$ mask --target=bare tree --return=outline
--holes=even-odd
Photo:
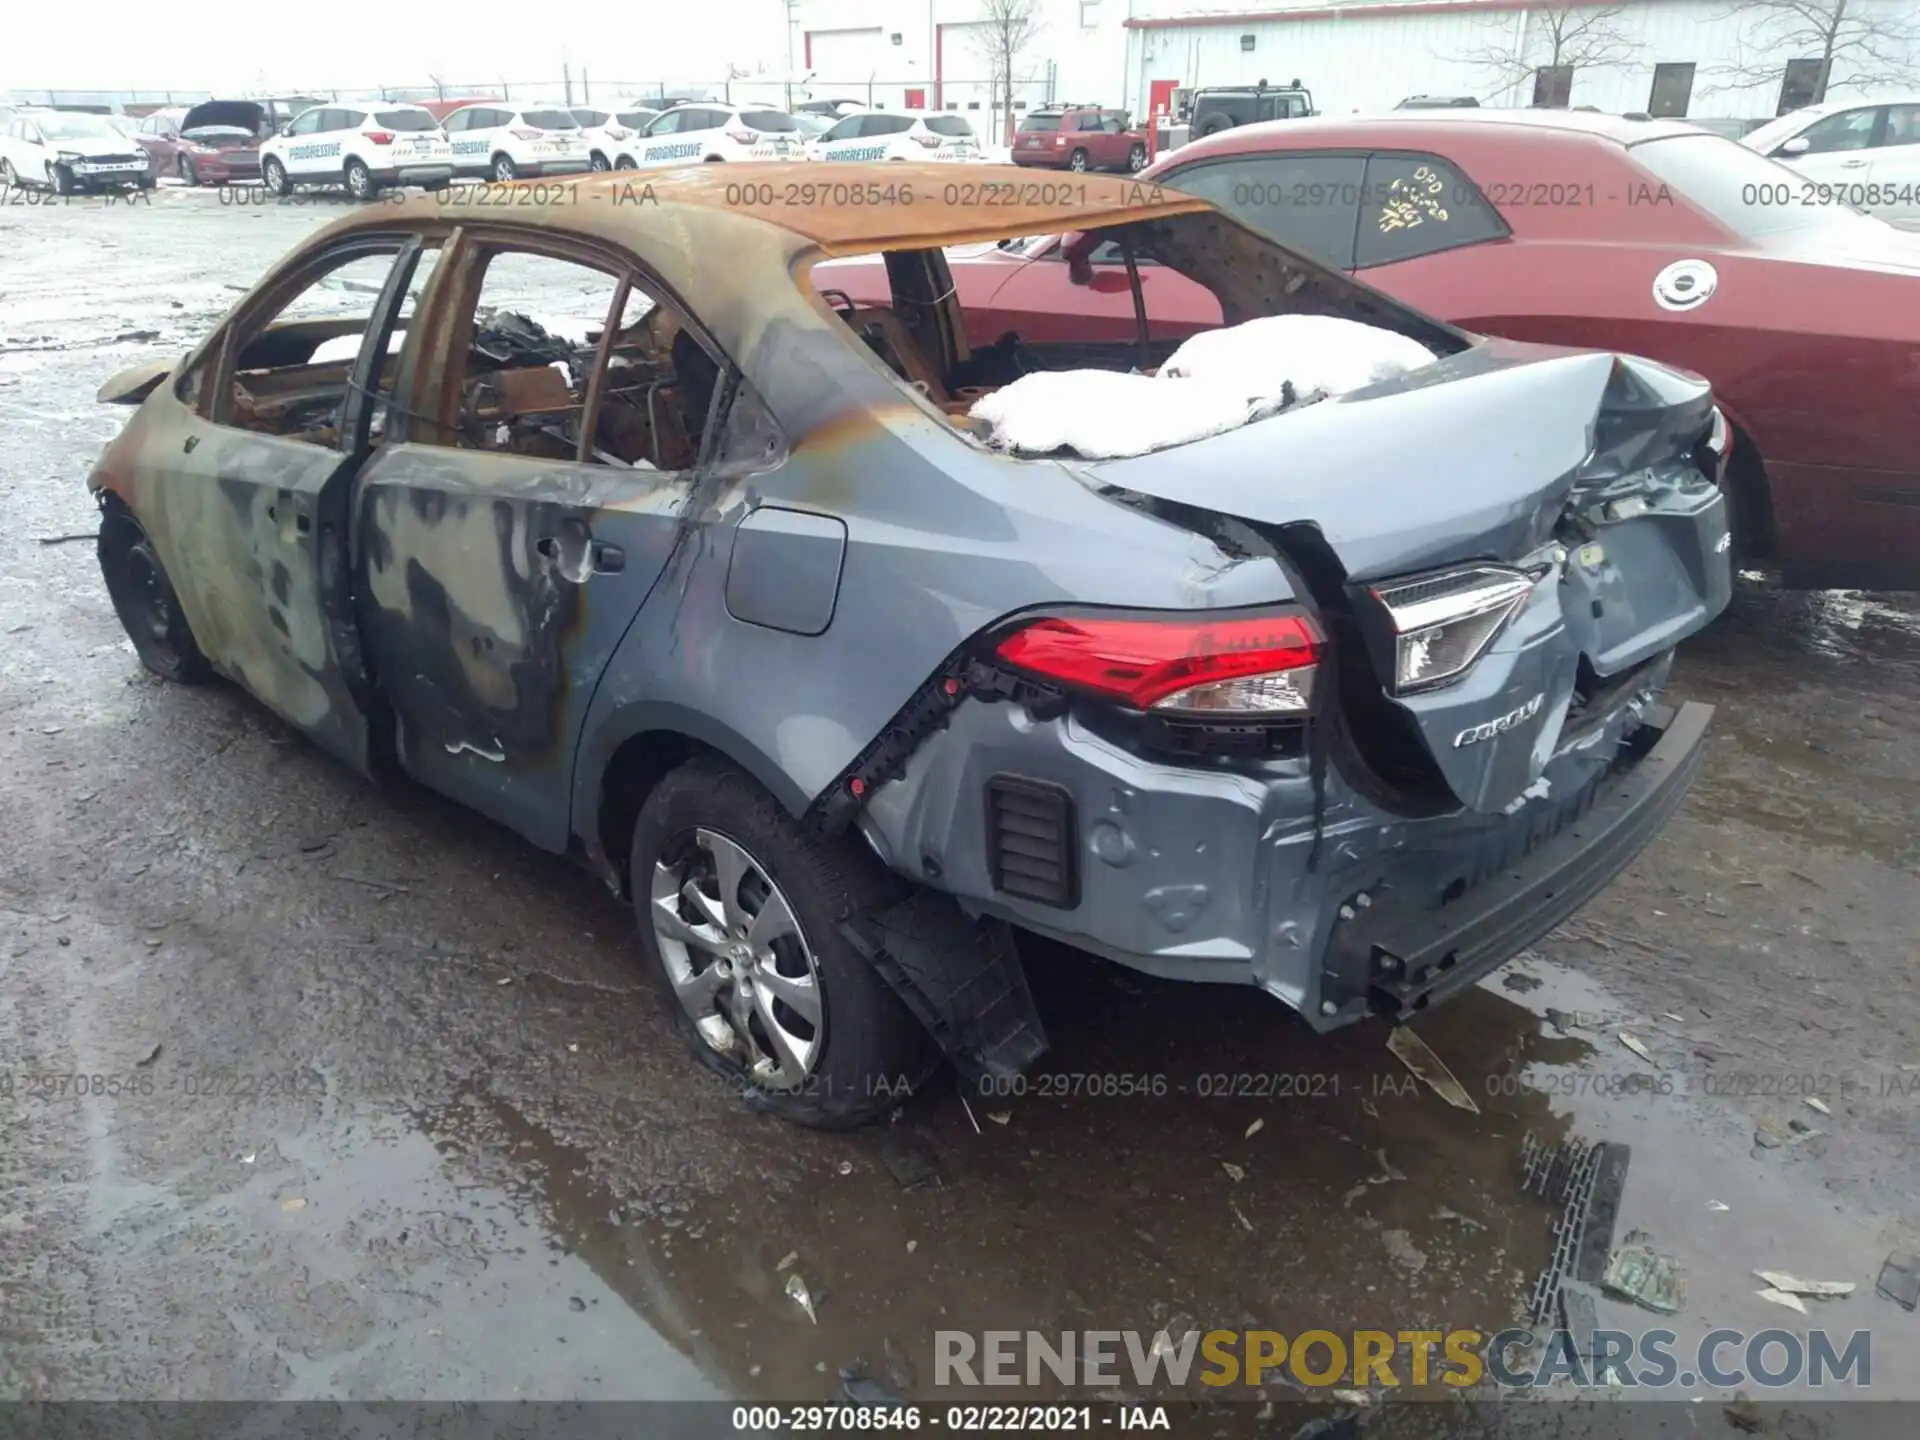
[[[1703,93],[1746,90],[1782,83],[1788,60],[1817,59],[1822,63],[1810,104],[1823,101],[1829,86],[1871,88],[1909,84],[1916,46],[1920,46],[1920,30],[1911,7],[1860,0],[1744,0],[1721,18],[1744,22],[1736,40],[1734,62],[1706,71],[1713,83],[1703,87]]]
[[[1631,64],[1645,47],[1620,24],[1629,7],[1617,5],[1537,9],[1523,20],[1524,30],[1515,38],[1489,43],[1453,57],[1461,63],[1477,66],[1496,77],[1490,99],[1501,101],[1519,93],[1542,67],[1607,68]],[[1481,22],[1484,29],[1512,32],[1512,22],[1497,17]]]
[[[990,67],[991,83],[1001,118],[1001,143],[1011,144],[1013,132],[1013,90],[1015,66],[1042,27],[1037,0],[982,0],[982,20],[975,30],[973,45]]]

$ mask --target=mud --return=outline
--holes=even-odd
[[[1522,1137],[1624,1140],[1633,1152],[1619,1229],[1646,1228],[1687,1274],[1682,1339],[1714,1327],[1872,1330],[1875,1394],[1919,1395],[1920,1325],[1872,1291],[1881,1258],[1920,1241],[1920,1016],[1911,937],[1920,932],[1920,613],[1910,597],[1785,594],[1747,582],[1726,619],[1681,656],[1679,692],[1720,706],[1706,773],[1682,813],[1628,875],[1531,954],[1419,1027],[1481,1106],[1475,1117],[1412,1085],[1373,1025],[1321,1039],[1257,994],[1152,981],[1039,944],[1028,951],[1055,1048],[1021,1094],[963,1101],[945,1085],[872,1131],[824,1137],[752,1115],[688,1056],[628,937],[631,917],[592,880],[421,790],[375,791],[232,689],[166,687],[137,667],[85,545],[36,542],[93,527],[84,474],[125,413],[90,400],[108,374],[185,348],[330,206],[238,207],[168,188],[151,205],[0,209],[0,1052],[0,1398],[829,1398],[856,1359],[897,1392],[933,1399],[936,1329],[1499,1328],[1513,1321],[1549,1252],[1551,1207],[1519,1187]],[[1859,1284],[1806,1318],[1757,1299],[1754,1268]],[[1643,1328],[1659,1317],[1603,1300],[1601,1322]],[[805,1277],[817,1324],[785,1293],[789,1273]]]

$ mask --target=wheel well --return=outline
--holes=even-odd
[[[1736,558],[1775,560],[1778,554],[1776,519],[1772,509],[1770,488],[1761,454],[1750,436],[1736,425],[1732,425],[1733,445],[1727,466],[1726,483],[1732,491],[1737,531],[1734,537]]]
[[[609,869],[630,887],[631,879],[627,874],[633,829],[639,812],[651,792],[667,774],[698,755],[728,760],[719,750],[678,732],[655,729],[631,736],[618,747],[602,774],[599,787],[598,836]]]
[[[123,543],[130,545],[146,533],[131,509],[117,493],[111,490],[103,490],[98,501],[102,514],[100,529],[100,544],[103,549]]]
[[[499,163],[502,159],[506,159],[509,164],[513,164],[511,157],[503,150],[498,152],[494,152],[489,161],[490,166],[497,167]]]

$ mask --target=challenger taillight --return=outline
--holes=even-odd
[[[1299,611],[1215,619],[1185,612],[1163,618],[1049,617],[1032,620],[998,641],[998,658],[1018,671],[1146,711],[1282,716],[1304,716],[1311,706],[1312,684],[1324,641],[1311,620]]]

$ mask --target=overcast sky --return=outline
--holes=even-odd
[[[729,62],[778,74],[787,66],[784,0],[570,0],[560,4],[497,0],[348,0],[290,5],[281,0],[208,0],[177,10],[135,0],[95,0],[68,16],[47,0],[12,0],[21,11],[0,48],[0,91],[22,88],[124,89],[240,92],[430,84],[433,73],[454,85],[559,80],[563,63],[587,69],[598,92],[603,81],[722,80]]]

